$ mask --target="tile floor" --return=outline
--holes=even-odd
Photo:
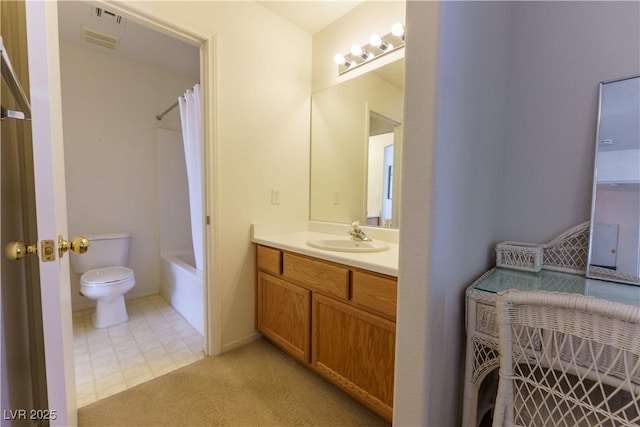
[[[159,295],[126,300],[129,322],[102,329],[94,328],[92,322],[93,308],[73,312],[75,371],[76,369],[77,404],[81,407],[194,362],[204,357],[203,349],[204,341],[202,336]]]

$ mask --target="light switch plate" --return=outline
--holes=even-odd
[[[276,188],[272,188],[271,191],[271,204],[276,205],[280,204],[280,190]]]

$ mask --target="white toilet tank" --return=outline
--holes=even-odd
[[[116,266],[126,266],[128,261],[130,234],[126,233],[115,233],[113,234],[87,235],[83,236],[89,240],[89,247],[86,253],[80,255],[70,252],[70,259],[73,270],[77,273],[84,273],[89,270],[100,268]]]

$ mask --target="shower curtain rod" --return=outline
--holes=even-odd
[[[162,119],[165,115],[176,107],[178,106],[178,101],[177,101],[169,107],[164,111],[158,115],[156,115],[156,119],[159,121],[162,120]]]
[[[2,107],[2,113],[1,115],[3,119],[6,117],[17,119],[31,119],[31,109],[29,101],[14,71],[9,57],[4,46],[2,37],[0,37],[1,65],[0,70],[3,78],[7,84],[13,97],[16,101],[23,112],[8,110]]]

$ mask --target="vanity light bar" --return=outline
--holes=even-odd
[[[405,26],[400,23],[394,23],[391,29],[391,32],[383,36],[376,34],[372,34],[367,45],[361,46],[357,44],[353,45],[350,52],[346,54],[337,53],[334,57],[334,61],[338,66],[338,74],[341,75],[377,58],[404,47],[405,43]]]

